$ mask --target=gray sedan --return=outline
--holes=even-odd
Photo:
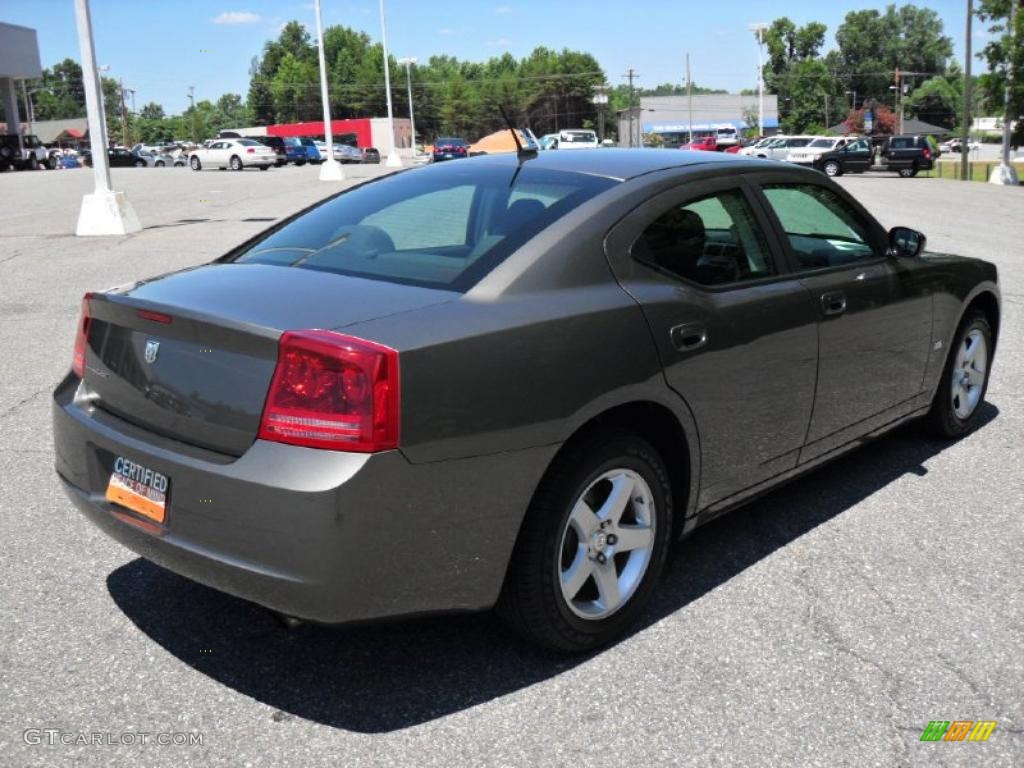
[[[808,169],[712,153],[611,150],[490,156],[408,170],[341,192],[282,222],[208,265],[85,296],[71,370],[53,394],[56,470],[70,499],[94,524],[136,552],[178,573],[298,619],[335,623],[435,612],[496,609],[509,625],[540,644],[566,650],[588,650],[622,636],[641,614],[675,541],[703,523],[911,419],[923,418],[931,430],[954,439],[978,427],[1001,320],[996,270],[989,262],[924,252],[924,235],[903,227],[887,232],[851,196],[824,175]]]

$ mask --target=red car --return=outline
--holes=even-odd
[[[717,152],[717,139],[713,136],[706,136],[682,145],[678,148],[685,150],[706,151]]]

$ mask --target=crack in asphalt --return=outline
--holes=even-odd
[[[901,713],[896,685],[893,675],[878,662],[853,649],[843,638],[841,631],[836,623],[823,615],[815,616],[814,611],[816,605],[821,605],[823,596],[807,579],[811,568],[804,568],[797,575],[794,582],[798,588],[806,592],[811,599],[807,608],[806,623],[813,633],[815,632],[838,651],[856,659],[879,674],[883,684],[883,694],[890,706],[889,718],[896,749],[899,764],[906,764],[909,758],[908,745],[900,733],[898,720]],[[894,611],[892,604],[888,600],[883,600],[890,611]]]
[[[12,415],[20,408],[40,396],[49,392],[51,388],[49,384],[43,388],[35,392],[20,400],[0,414],[0,421]]]

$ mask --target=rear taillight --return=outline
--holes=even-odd
[[[246,149],[247,154],[255,154],[255,148],[250,147]]]
[[[926,159],[931,159],[931,150],[927,147],[923,149],[923,157]]]
[[[285,332],[279,342],[278,359],[261,420],[259,439],[309,447],[358,452],[373,452],[396,448],[399,440],[399,372],[397,351],[382,345],[322,329]]]
[[[86,351],[91,320],[91,312],[90,303],[93,293],[85,293],[82,299],[80,316],[78,322],[74,348],[72,366],[73,372],[80,378],[84,377]]]

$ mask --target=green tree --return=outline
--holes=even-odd
[[[139,113],[139,118],[149,120],[161,120],[165,118],[164,108],[160,104],[153,102],[149,102],[143,106]]]
[[[1024,7],[1018,7],[1013,28],[1010,27],[1010,3],[1018,0],[980,0],[978,14],[983,21],[989,22],[989,30],[995,37],[986,45],[981,54],[988,63],[989,71],[979,78],[980,89],[984,95],[989,113],[1003,116],[1009,111],[1011,123],[1016,125],[1011,140],[1014,146],[1024,145]],[[1006,84],[1012,73],[1009,110],[1007,110],[1006,97]]]
[[[903,6],[889,5],[883,13],[873,9],[849,12],[835,33],[838,50],[837,63],[845,79],[846,89],[856,91],[860,101],[871,98],[883,101],[891,99],[890,86],[894,86],[896,69],[909,74],[901,79],[911,89],[927,79],[946,74],[953,51],[951,39],[945,35],[942,20],[934,10],[908,4]]]
[[[932,124],[951,129],[957,125],[958,115],[962,107],[962,75],[958,77],[946,77],[940,76],[931,78],[922,83],[905,101],[906,114]]]

